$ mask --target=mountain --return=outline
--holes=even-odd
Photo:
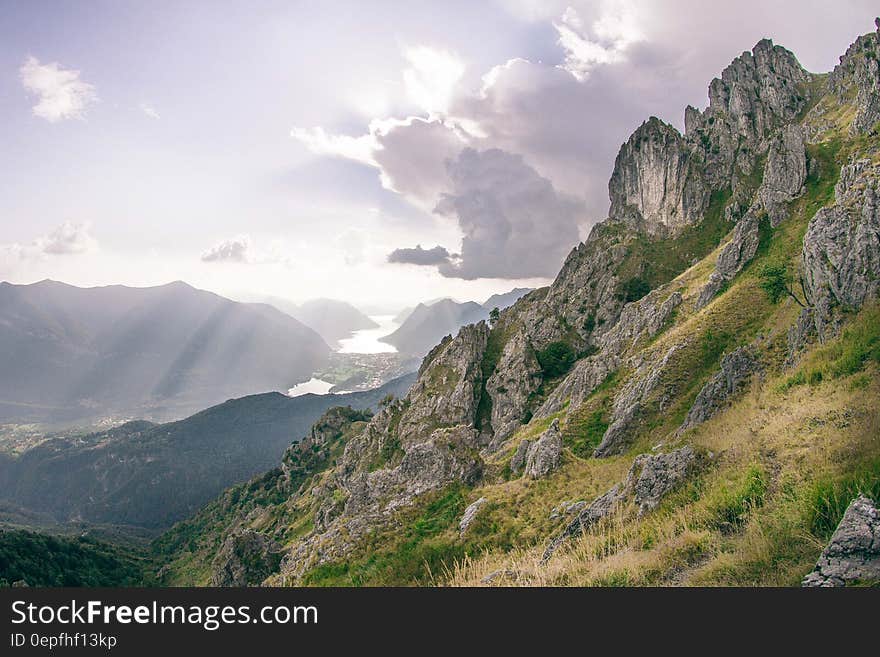
[[[489,297],[481,306],[490,311],[495,308],[502,310],[514,304],[519,299],[533,290],[533,288],[515,288],[507,293],[495,294]]]
[[[472,302],[459,303],[450,299],[443,299],[430,305],[420,304],[414,309],[400,327],[388,336],[382,337],[381,341],[395,346],[399,351],[406,354],[421,355],[425,353],[440,340],[443,336],[457,332],[461,326],[483,319],[488,316],[488,311],[479,304]]]
[[[493,295],[482,304],[471,302],[462,303],[447,298],[419,304],[415,309],[402,311],[395,320],[403,318],[398,329],[380,340],[396,346],[403,353],[421,355],[425,353],[446,335],[453,334],[464,325],[488,318],[490,311],[494,308],[504,309],[531,290],[527,288],[517,288],[506,293]]]
[[[307,379],[325,361],[330,350],[317,334],[294,319],[265,304],[240,304],[180,282],[145,289],[120,286],[80,288],[48,280],[29,285],[0,284],[0,421],[70,422],[111,415],[150,417],[160,419],[179,417],[231,397],[267,390],[280,390]]]
[[[289,314],[299,321],[316,331],[328,344],[335,345],[342,339],[350,337],[353,332],[358,330],[378,328],[379,325],[352,305],[345,302],[329,299],[314,299],[306,302],[289,310]]]
[[[375,390],[337,395],[305,395],[291,398],[279,393],[266,393],[230,400],[179,421],[160,425],[144,421],[129,422],[111,430],[86,435],[66,434],[51,438],[15,457],[0,454],[0,496],[7,502],[31,511],[49,514],[59,523],[75,522],[116,524],[157,529],[167,527],[197,510],[224,489],[276,464],[292,441],[306,434],[309,428],[329,406],[340,405],[361,409],[375,407],[386,395],[404,395],[414,377],[408,374]]]
[[[685,110],[685,134],[654,117],[639,126],[619,151],[609,183],[610,213],[569,255],[552,285],[525,295],[490,324],[478,321],[441,340],[426,356],[407,396],[386,402],[369,421],[332,415],[333,432],[316,427],[308,442],[289,450],[276,469],[225,494],[154,543],[164,583],[195,584],[554,586],[877,584],[880,562],[876,539],[880,476],[880,213],[880,18],[877,31],[858,38],[829,75],[806,72],[791,52],[765,39],[738,57],[709,86],[709,107]]]

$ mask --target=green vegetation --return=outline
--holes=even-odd
[[[786,296],[791,297],[800,307],[805,307],[805,304],[798,298],[793,289],[793,283],[794,277],[788,267],[784,263],[777,261],[769,261],[763,263],[758,272],[761,287],[767,295],[769,299],[772,303],[778,303],[780,299]]]
[[[457,524],[466,505],[463,487],[454,485],[438,493],[426,496],[418,508],[409,510],[400,517],[399,530],[392,535],[384,534],[374,537],[358,551],[358,557],[346,562],[324,564],[308,572],[303,580],[306,585],[321,586],[388,586],[414,584],[431,584],[435,576],[442,574],[465,555],[464,546],[457,540]]]
[[[577,358],[576,352],[567,342],[561,341],[550,342],[544,349],[537,352],[536,356],[544,374],[545,378],[555,378],[563,375],[567,373]]]
[[[616,273],[624,283],[618,293],[621,299],[634,300],[643,296],[649,291],[669,281],[715,249],[732,227],[724,218],[724,209],[730,198],[730,190],[723,190],[712,194],[703,220],[695,225],[687,227],[674,237],[665,239],[653,239],[646,236],[636,236],[628,246],[628,252]]]
[[[835,379],[852,375],[862,371],[869,363],[880,364],[880,306],[872,305],[861,312],[842,332],[838,337],[817,348],[801,362],[795,373],[786,378],[781,387],[783,391],[803,384],[816,385],[827,379]]]
[[[105,543],[86,537],[73,538],[59,537],[25,531],[0,531],[0,586],[8,586],[23,579],[29,586],[68,586],[72,587],[119,586],[138,586],[149,582],[147,568],[150,564],[144,555],[133,550]]]

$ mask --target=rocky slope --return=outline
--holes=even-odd
[[[856,493],[880,495],[880,417],[873,401],[880,390],[878,186],[880,150],[876,113],[878,32],[860,38],[829,76],[806,72],[792,53],[765,39],[735,59],[710,86],[706,110],[685,109],[685,134],[652,117],[621,147],[609,184],[610,216],[570,253],[552,286],[529,293],[491,322],[469,325],[428,352],[409,395],[389,402],[368,422],[342,431],[334,458],[275,506],[202,513],[164,545],[166,582],[207,582],[213,574],[190,567],[218,542],[209,529],[188,545],[179,536],[211,525],[264,532],[280,545],[283,556],[275,573],[254,572],[266,584],[565,584],[800,583]]]

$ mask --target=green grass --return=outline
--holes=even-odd
[[[836,379],[859,373],[870,363],[880,364],[880,306],[874,305],[862,310],[850,324],[844,328],[840,336],[814,350],[782,384],[780,388],[784,391],[800,385],[816,385],[827,379]]]
[[[408,510],[399,517],[400,526],[371,536],[351,560],[320,565],[305,574],[303,584],[313,586],[388,586],[422,584],[431,584],[433,576],[442,573],[465,554],[465,545],[457,540],[457,524],[466,506],[465,489],[457,484],[437,493],[425,496],[417,508]]]

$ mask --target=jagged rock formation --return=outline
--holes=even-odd
[[[563,444],[558,419],[555,419],[547,430],[534,443],[530,444],[525,457],[524,475],[532,479],[539,479],[547,476],[558,468],[561,462]]]
[[[787,215],[787,204],[802,194],[807,175],[807,162],[803,130],[798,125],[786,125],[778,131],[771,141],[761,184],[757,193],[757,201],[769,217],[771,226],[776,227]]]
[[[709,419],[722,408],[733,395],[751,378],[752,374],[761,367],[758,355],[750,347],[740,347],[731,353],[724,356],[721,361],[720,371],[709,380],[699,393],[685,420],[675,434],[680,435],[688,429]]]
[[[518,332],[507,342],[495,370],[486,382],[486,390],[492,402],[491,423],[495,443],[501,442],[510,436],[520,426],[531,395],[537,390],[542,380],[542,370],[528,339],[522,332]]]
[[[880,583],[880,512],[868,497],[860,495],[849,506],[812,572],[804,578],[802,585],[806,587],[835,587],[850,584],[873,584]]]
[[[852,44],[841,58],[840,63],[829,76],[828,86],[841,102],[846,102],[854,95],[855,114],[850,127],[852,133],[862,133],[871,130],[880,120],[880,17],[875,22],[878,31],[861,36]]]
[[[658,361],[646,360],[642,362],[615,398],[612,420],[600,443],[594,452],[594,456],[598,458],[621,453],[624,448],[628,446],[641,414],[643,405],[658,388],[661,382],[661,377],[669,362],[682,345],[674,344]]]
[[[657,508],[661,499],[689,476],[699,464],[698,454],[689,446],[668,453],[655,455],[643,454],[635,459],[624,482],[616,485],[581,510],[559,535],[551,541],[544,553],[543,560],[548,560],[559,547],[567,540],[578,536],[603,519],[622,508],[625,503],[632,502],[640,516]]]
[[[835,192],[835,204],[819,211],[811,221],[804,239],[803,259],[805,287],[808,298],[817,307],[837,302],[856,309],[868,298],[876,296],[880,285],[876,273],[880,267],[880,208],[878,204],[878,187],[880,183],[880,166],[866,159],[860,159],[843,167]],[[816,330],[823,331],[818,324]]]
[[[767,152],[767,135],[782,123],[790,123],[805,108],[808,101],[807,85],[812,76],[802,68],[792,53],[764,38],[749,52],[742,53],[709,85],[709,107],[702,112],[688,106],[685,113],[686,138],[703,154],[705,175],[712,189],[721,189],[729,185],[736,187],[736,174],[749,175],[753,169],[757,154]]]
[[[701,289],[699,296],[695,304],[695,309],[699,310],[706,306],[728,282],[732,280],[754,256],[758,249],[760,238],[758,216],[748,211],[745,216],[738,222],[731,239],[722,249],[717,259],[715,268],[705,285]]]
[[[696,223],[701,219],[708,202],[709,192],[695,157],[682,136],[676,129],[652,116],[636,130],[618,153],[609,185],[609,192],[611,200],[610,217],[623,222],[635,230],[651,235],[663,235],[674,234],[682,228]]]
[[[250,529],[244,529],[231,534],[223,543],[212,565],[213,572],[210,582],[211,586],[237,587],[258,585],[268,576],[276,571],[281,560],[281,545],[265,535]]]
[[[472,524],[482,506],[488,502],[487,498],[481,497],[467,507],[459,523],[459,534],[464,535]]]

